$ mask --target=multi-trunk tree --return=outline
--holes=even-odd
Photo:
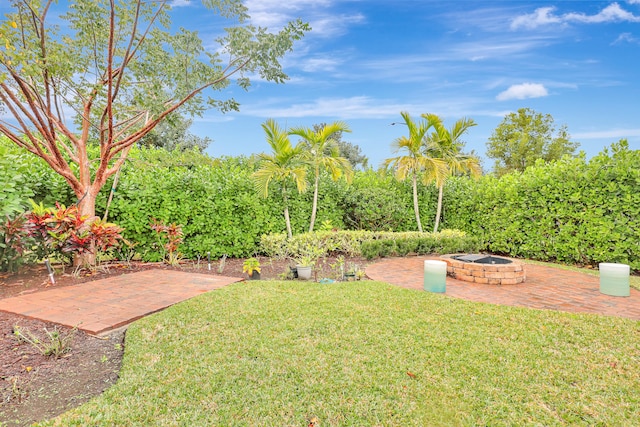
[[[279,83],[287,79],[279,61],[310,28],[298,19],[275,33],[250,25],[247,10],[241,0],[201,0],[209,12],[228,19],[230,25],[218,40],[216,50],[207,51],[196,32],[183,29],[172,31],[169,1],[121,0],[77,0],[60,5],[52,0],[11,0],[12,11],[0,25],[0,106],[3,110],[0,120],[0,132],[19,146],[40,157],[68,183],[76,195],[80,213],[94,219],[96,198],[101,188],[124,162],[131,147],[139,141],[172,113],[199,114],[208,106],[224,112],[239,108],[235,100],[213,98],[214,93],[229,86],[233,76],[240,87],[248,88],[250,74]],[[98,156],[92,159],[87,148],[91,144],[98,146]]]
[[[299,193],[305,191],[307,187],[307,170],[308,164],[304,155],[305,145],[301,142],[293,146],[290,140],[288,132],[280,127],[273,119],[269,119],[262,126],[265,133],[266,139],[272,150],[271,154],[262,153],[259,155],[260,167],[252,176],[257,189],[264,199],[268,197],[270,187],[272,183],[280,183],[284,207],[284,214],[288,238],[293,237],[288,205],[288,192],[290,184],[294,184]]]
[[[473,119],[467,118],[463,118],[456,121],[451,128],[446,128],[442,120],[438,115],[432,114],[423,114],[422,117],[426,119],[429,124],[434,130],[425,138],[425,151],[432,157],[441,160],[444,164],[446,169],[446,173],[437,186],[438,186],[438,199],[433,231],[434,233],[438,231],[442,210],[443,198],[443,191],[446,179],[450,176],[469,173],[472,177],[480,177],[482,173],[479,159],[473,155],[464,153],[462,150],[465,144],[460,138],[472,127],[476,125]]]
[[[296,127],[291,129],[289,133],[303,138],[304,153],[305,161],[308,163],[312,173],[314,190],[310,223],[309,232],[313,232],[315,223],[318,203],[319,184],[321,171],[325,170],[329,171],[333,180],[337,180],[343,176],[350,183],[353,176],[353,171],[349,160],[340,155],[339,148],[332,136],[338,133],[347,132],[351,132],[346,122],[338,121],[318,128],[314,128]]]
[[[418,190],[417,185],[419,180],[426,184],[434,181],[438,187],[442,184],[448,173],[446,163],[441,159],[437,158],[427,150],[425,144],[428,137],[428,131],[434,124],[425,120],[414,121],[408,112],[400,112],[408,131],[408,135],[397,138],[392,145],[393,151],[402,155],[386,159],[385,166],[392,168],[397,178],[401,180],[411,178],[412,184],[414,210],[418,231],[423,232],[419,209]]]

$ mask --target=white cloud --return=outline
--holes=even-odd
[[[172,8],[179,7],[189,6],[191,5],[191,1],[189,0],[173,0],[170,4],[170,5]]]
[[[463,43],[449,48],[449,59],[473,61],[500,58],[513,58],[514,55],[523,54],[528,54],[540,46],[548,45],[552,39],[551,37],[542,35],[535,35],[531,37],[504,39],[493,37],[480,40]]]
[[[637,16],[632,13],[625,10],[617,3],[612,3],[604,8],[598,13],[593,15],[589,15],[582,13],[569,13],[560,15],[554,14],[556,7],[544,7],[536,9],[533,13],[519,16],[513,19],[511,23],[511,29],[516,29],[520,28],[531,29],[551,24],[586,23],[625,22],[640,22],[640,16]],[[640,0],[635,0],[636,3],[640,3]]]
[[[640,129],[612,129],[610,130],[599,131],[585,132],[581,132],[572,134],[573,138],[578,139],[618,139],[634,137],[640,137]]]
[[[269,11],[264,11],[250,11],[251,22],[258,26],[270,28],[275,27],[281,27],[287,23],[288,21],[293,20],[291,16],[284,13],[275,12]]]
[[[320,72],[335,71],[339,65],[343,63],[343,61],[337,59],[329,58],[310,58],[303,61],[298,65],[303,71],[308,72]]]
[[[409,101],[369,96],[354,96],[350,97],[325,97],[307,101],[302,100],[298,102],[291,99],[275,98],[265,99],[258,103],[248,104],[242,104],[240,115],[264,118],[286,119],[301,118],[319,118],[350,120],[383,119],[392,122],[400,118],[399,111],[408,111],[416,117],[425,112],[432,112],[446,118],[458,118],[464,116],[479,116],[502,117],[506,114],[502,111],[486,110],[479,106],[482,100],[471,97],[461,97],[420,101]]]
[[[542,7],[544,8],[539,8],[533,13],[516,17],[511,24],[511,29],[516,29],[522,27],[529,29],[535,28],[542,25],[546,25],[554,23],[560,23],[561,19],[551,13],[557,8],[553,7]]]
[[[245,106],[242,110],[243,114],[261,117],[282,118],[325,117],[331,118],[336,117],[344,120],[355,119],[386,119],[397,117],[400,111],[433,111],[434,109],[426,106],[403,103],[364,96],[356,96],[345,98],[320,98],[311,102],[294,104],[288,104],[285,108],[266,103],[261,106]]]
[[[548,95],[548,92],[544,85],[535,83],[525,83],[517,85],[513,85],[506,90],[500,93],[496,98],[499,101],[503,101],[513,99],[523,99],[543,97]]]
[[[363,23],[366,20],[363,14],[346,15],[327,15],[323,17],[319,17],[311,20],[310,23],[313,33],[325,37],[333,37],[339,35],[344,34],[350,25]]]
[[[309,23],[312,28],[312,34],[323,37],[334,37],[345,33],[350,25],[365,22],[365,17],[361,14],[337,14],[333,12],[335,0],[248,0],[245,4],[248,9],[252,24],[270,28],[282,27],[288,22],[299,18]]]
[[[284,9],[294,11],[302,10],[310,7],[321,6],[329,7],[335,0],[285,0],[287,1],[279,0],[246,0],[245,5],[251,10],[267,10]]]
[[[613,3],[605,8],[597,14],[591,16],[579,13],[571,13],[564,16],[567,21],[572,21],[588,23],[619,22],[640,22],[640,17],[633,15],[634,14],[621,8],[619,4]]]
[[[625,43],[629,43],[636,44],[640,43],[640,39],[633,37],[632,33],[628,33],[624,33],[620,34],[614,42],[612,42],[613,45],[618,44]],[[638,0],[638,1],[640,5],[640,0]]]
[[[493,37],[477,41],[446,45],[435,51],[431,51],[427,54],[421,53],[416,53],[404,55],[380,55],[362,60],[358,64],[367,78],[377,80],[390,79],[396,83],[440,81],[454,78],[451,74],[457,71],[464,70],[460,75],[466,75],[467,61],[482,67],[486,64],[491,67],[491,60],[505,60],[512,64],[520,56],[529,55],[539,47],[549,44],[549,37],[544,36],[524,37],[526,38],[516,37],[508,41],[504,41]],[[476,73],[484,68],[476,68]],[[352,70],[357,68],[351,65]]]

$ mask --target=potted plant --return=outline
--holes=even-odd
[[[243,264],[243,272],[248,274],[251,280],[260,280],[260,273],[261,269],[259,260],[255,257],[251,257],[246,259]]]
[[[312,268],[315,264],[315,260],[312,256],[308,255],[304,255],[296,259],[296,269],[298,278],[305,280],[309,280],[311,277]]]
[[[345,272],[344,276],[344,280],[349,281],[357,280],[356,279],[358,269],[357,265],[353,263],[349,263]]]

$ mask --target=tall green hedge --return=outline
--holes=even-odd
[[[251,170],[242,159],[213,160],[194,152],[180,153],[168,153],[161,150],[136,150],[122,171],[109,212],[109,220],[125,228],[124,237],[137,244],[136,250],[149,260],[161,260],[162,250],[149,226],[153,219],[183,225],[184,243],[180,250],[186,258],[205,257],[208,251],[212,257],[229,256],[243,256],[254,252],[262,232],[279,231],[275,203],[270,200],[262,200],[254,192],[250,178]],[[99,198],[98,211],[104,211],[107,194]]]
[[[212,257],[229,256],[249,256],[259,250],[259,239],[264,234],[283,232],[285,228],[281,191],[276,185],[270,191],[269,198],[263,199],[256,194],[251,176],[258,166],[253,158],[225,158],[214,160],[193,152],[177,153],[143,149],[133,151],[121,175],[109,213],[109,220],[125,228],[124,237],[137,244],[136,250],[149,260],[162,259],[162,249],[148,226],[152,218],[182,224],[185,237],[181,249],[185,257],[196,258],[210,252]],[[415,230],[410,187],[405,183],[399,183],[389,175],[369,171],[359,173],[351,186],[342,180],[334,181],[327,175],[321,176],[316,229],[325,222],[336,228],[365,228],[367,224],[380,230]],[[289,210],[294,233],[299,234],[308,230],[312,201],[311,189],[302,194],[290,193]],[[435,202],[435,191],[429,187],[420,190],[423,198],[424,222],[436,210],[429,205]],[[98,200],[97,209],[100,213],[104,211],[109,184]],[[375,204],[365,195],[378,198]],[[386,191],[383,197],[378,197],[380,190]]]
[[[382,171],[367,170],[367,171],[357,173],[352,184],[347,190],[340,206],[343,212],[345,225],[351,229],[377,231],[417,231],[417,225],[413,208],[412,189],[410,181],[398,182],[393,175]],[[434,186],[421,186],[419,188],[419,202],[421,220],[427,230],[435,219],[435,210],[437,198],[437,193]]]
[[[539,163],[522,173],[507,174],[499,179],[487,175],[476,181],[463,177],[452,178],[445,185],[442,228],[459,229],[480,239],[483,249],[512,256],[569,263],[594,264],[601,262],[618,262],[630,264],[635,271],[640,269],[640,151],[631,149],[622,141],[589,160],[584,157],[568,158],[549,164]],[[133,149],[123,169],[109,213],[109,220],[125,228],[124,235],[147,260],[162,258],[162,250],[149,226],[152,219],[181,224],[186,235],[182,251],[186,257],[195,258],[210,252],[212,256],[248,256],[259,250],[260,237],[265,234],[284,232],[281,193],[277,187],[271,189],[269,198],[263,199],[256,195],[251,177],[257,166],[254,157],[212,159],[194,151],[168,153],[157,149]],[[351,186],[342,181],[333,182],[327,175],[321,177],[317,229],[325,222],[336,228],[382,231],[416,231],[410,182],[399,182],[386,172],[368,170],[357,172]],[[75,202],[75,197],[64,181],[40,160],[0,138],[0,213],[11,214],[29,207],[28,198],[52,206],[56,200],[68,205]],[[307,232],[311,208],[312,191],[301,194],[293,194],[290,201],[290,212],[294,234]],[[421,218],[426,229],[433,224],[437,194],[434,186],[419,187]],[[103,214],[113,178],[104,188],[97,201],[98,216]]]
[[[635,270],[640,270],[640,167],[640,150],[629,150],[626,142],[619,142],[588,161],[582,156],[575,158],[566,157],[559,161],[547,164],[540,162],[521,173],[508,174],[499,179],[487,175],[475,184],[465,179],[452,180],[446,187],[444,227],[463,230],[477,236],[484,241],[488,250],[513,256],[543,260],[595,265],[600,262],[617,262],[629,264]]]
[[[57,174],[41,159],[18,147],[4,136],[0,136],[0,218],[27,210],[31,206],[29,198],[48,205],[54,205],[56,201],[68,205],[75,201],[75,196],[62,177]]]

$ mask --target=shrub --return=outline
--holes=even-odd
[[[361,252],[360,247],[363,241],[368,240],[374,237],[377,233],[366,231],[316,231],[316,232],[294,235],[291,239],[287,239],[286,234],[279,234],[263,235],[261,239],[261,250],[267,256],[281,259],[286,258],[297,258],[304,255],[311,247],[316,248],[320,252],[319,256],[324,256],[331,255],[360,256]]]
[[[164,255],[163,247],[157,245],[157,238],[148,225],[153,218],[163,222],[181,224],[185,236],[180,250],[185,258],[204,257],[209,251],[213,259],[225,255],[239,257],[252,255],[258,246],[261,234],[284,230],[284,222],[280,208],[273,198],[263,200],[257,197],[250,177],[253,170],[250,160],[229,158],[215,161],[201,154],[191,154],[182,158],[182,163],[170,158],[163,163],[157,163],[158,150],[139,150],[133,155],[132,164],[123,170],[118,188],[109,211],[112,219],[125,228],[124,238],[137,244],[136,248],[144,260],[160,261]]]
[[[5,218],[7,215],[12,216],[25,210],[29,203],[29,199],[35,194],[27,183],[28,179],[29,159],[26,152],[21,152],[16,149],[11,142],[7,141],[5,137],[0,137],[0,218]]]
[[[297,258],[306,253],[310,247],[320,252],[319,256],[337,256],[341,255],[350,256],[362,256],[369,259],[388,256],[402,256],[412,253],[420,254],[437,253],[471,252],[479,249],[478,239],[471,237],[460,231],[454,230],[444,230],[438,233],[401,232],[403,233],[360,231],[344,231],[328,232],[322,231],[295,235],[289,240],[285,234],[262,235],[261,244],[262,251],[268,256],[278,258]]]
[[[7,215],[5,221],[0,224],[0,271],[7,272],[17,272],[20,266],[27,263],[30,259],[27,252],[32,243],[32,241],[24,230],[25,220],[23,213],[12,218]]]
[[[55,208],[46,208],[41,204],[33,204],[33,210],[27,213],[24,228],[30,237],[37,242],[34,253],[39,258],[48,257],[52,255],[70,261],[76,255],[81,255],[91,252],[106,251],[119,245],[122,229],[116,225],[99,220],[95,220],[87,227],[85,223],[88,218],[80,214],[77,206],[73,205],[69,207],[57,203]]]
[[[411,253],[423,255],[434,253],[441,253],[474,252],[478,251],[480,246],[478,239],[467,235],[463,232],[456,230],[444,230],[437,233],[420,233],[416,232],[394,233],[384,233],[375,240],[366,241],[362,243],[362,256],[371,259],[379,257],[398,256],[405,256]]]
[[[376,171],[368,170],[356,173],[352,184],[346,192],[340,206],[344,214],[344,224],[351,229],[375,231],[408,231],[417,229],[413,207],[411,182],[407,181],[397,181],[393,175],[384,170]],[[432,223],[435,215],[437,191],[433,185],[425,186],[421,185],[418,187],[419,193],[421,220],[426,224]]]
[[[485,176],[477,183],[467,182],[463,179],[451,179],[445,189],[445,204],[453,214],[445,216],[445,226],[458,228],[479,237],[485,248],[492,252],[547,261],[595,265],[600,262],[616,262],[628,264],[635,270],[640,270],[640,170],[640,150],[629,150],[626,141],[620,141],[588,161],[583,155],[575,158],[567,157],[551,163],[538,162],[521,173],[511,173],[499,178]]]
[[[499,178],[489,175],[476,182],[465,177],[451,177],[444,188],[443,228],[462,230],[478,239],[480,248],[495,253],[541,260],[594,265],[602,261],[628,263],[635,271],[640,270],[640,163],[640,150],[630,150],[626,141],[620,141],[588,161],[583,155],[550,163],[539,162],[522,173],[511,173]],[[111,220],[126,228],[123,235],[146,260],[161,260],[164,252],[148,225],[152,218],[183,225],[184,242],[180,249],[186,258],[194,258],[210,252],[212,256],[252,256],[260,246],[262,235],[282,232],[285,228],[279,192],[275,190],[264,200],[257,197],[250,177],[256,166],[252,158],[225,158],[214,160],[195,151],[169,153],[159,149],[133,149],[123,170],[110,210]],[[341,181],[333,182],[327,174],[322,175],[317,224],[327,221],[336,229],[346,228],[372,232],[416,230],[410,182],[397,182],[388,172],[357,171],[351,187]],[[29,196],[48,207],[57,199],[69,207],[76,198],[64,181],[39,160],[0,139],[0,167],[0,212],[17,212],[24,209]],[[294,234],[308,230],[312,193],[291,194],[290,213]],[[385,243],[373,253],[427,253],[444,250],[428,238],[392,244]],[[436,187],[420,185],[419,189],[420,211],[425,228],[433,219],[436,200]],[[360,253],[361,238],[334,236],[322,242],[326,254],[341,248],[344,253]],[[268,245],[263,250],[286,256],[296,247],[282,240],[279,250]],[[110,183],[97,200],[97,212],[104,211]]]
[[[182,226],[174,223],[167,225],[160,221],[153,219],[150,228],[155,232],[158,239],[165,252],[164,255],[164,261],[170,265],[178,265],[181,257],[179,250],[180,246],[182,243],[184,234],[182,230]]]
[[[60,358],[70,351],[73,340],[77,331],[75,327],[67,332],[59,330],[55,326],[53,330],[44,329],[44,337],[42,338],[33,333],[28,329],[16,325],[13,329],[13,333],[16,339],[30,344],[40,353],[45,356],[52,356],[56,358]]]

